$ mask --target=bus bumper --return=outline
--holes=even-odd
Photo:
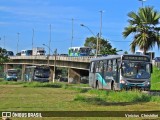
[[[17,81],[17,77],[8,77],[4,79],[7,81]]]
[[[144,90],[150,90],[151,85],[149,83],[148,85],[142,84],[122,84],[120,85],[121,89],[135,89],[133,88]]]

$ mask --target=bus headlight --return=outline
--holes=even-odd
[[[120,83],[125,84],[127,82],[124,80],[120,80]]]
[[[150,82],[148,81],[145,83],[148,85],[150,85]]]

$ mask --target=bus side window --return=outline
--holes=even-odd
[[[95,72],[95,63],[93,62],[91,63],[90,72],[93,73]]]
[[[96,62],[96,72],[99,72],[99,66],[100,68],[99,62]]]
[[[117,71],[117,63],[115,62],[117,62],[115,58],[113,61],[113,65],[112,68],[113,66],[113,71]]]
[[[109,60],[108,63],[108,72],[111,72],[112,70],[112,60]]]
[[[103,72],[103,61],[100,61],[99,72]]]

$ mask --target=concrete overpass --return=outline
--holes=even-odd
[[[80,81],[80,77],[86,75],[84,76],[88,75],[88,72],[90,64],[90,59],[95,57],[90,57],[86,56],[82,57],[75,57],[57,56],[11,56],[10,58],[10,62],[6,63],[5,64],[4,70],[6,71],[8,69],[13,68],[14,65],[21,65],[22,67],[22,74],[21,78],[23,81],[24,77],[25,68],[26,66],[35,65],[46,65],[50,66],[51,70],[51,79],[53,79],[55,75],[55,66],[57,67],[61,67],[68,68],[68,78],[69,82],[76,81]]]

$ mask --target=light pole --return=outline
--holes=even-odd
[[[54,59],[54,65],[53,78],[53,84],[55,81],[54,82],[55,78],[56,65],[56,61],[57,49],[55,49],[54,54],[55,59],[54,57],[55,61]],[[45,44],[42,45],[46,46],[49,50],[50,51],[53,53],[53,52],[50,48],[50,47]],[[48,63],[48,67],[49,65],[49,59],[50,53],[47,57]]]
[[[96,36],[91,29],[87,26],[83,24],[81,24],[81,26],[87,28],[93,35],[93,36],[97,38],[97,42],[96,51],[96,58],[98,55],[98,48],[99,44],[98,46],[99,42],[99,32]]]
[[[47,63],[49,67],[49,59],[50,53],[47,55],[47,58],[48,62]],[[49,52],[50,51],[50,47],[45,44],[42,45],[45,46],[48,48]]]
[[[73,34],[74,28],[73,27],[74,23],[74,19],[72,17],[72,33],[71,44],[71,48],[73,43],[73,37],[74,39]]]
[[[19,44],[18,46],[19,42],[19,37],[20,33],[18,31],[17,36],[18,34],[17,45],[17,52],[18,54],[18,50]]]
[[[102,15],[104,11],[100,10],[102,11],[98,11],[100,12],[100,28],[99,39],[101,40],[102,32]],[[100,42],[99,45],[99,50],[100,52],[101,41],[99,41]]]
[[[55,81],[54,82],[55,78],[56,65],[56,60],[57,50],[56,48],[54,52],[55,58],[54,63],[54,67],[53,80],[53,84]]]
[[[4,50],[5,48],[5,38],[6,38],[4,34]]]
[[[34,40],[34,29],[32,29],[32,50],[33,50]],[[33,53],[32,51],[32,56],[33,54]]]
[[[50,54],[50,50],[51,38],[51,31],[52,27],[50,23],[50,32],[49,45],[48,49],[49,47],[48,51],[49,49],[49,56]]]
[[[45,44],[42,44],[42,45],[47,47],[49,50],[50,51],[53,53],[53,52],[49,46]],[[50,54],[49,53],[49,55],[50,55]]]

